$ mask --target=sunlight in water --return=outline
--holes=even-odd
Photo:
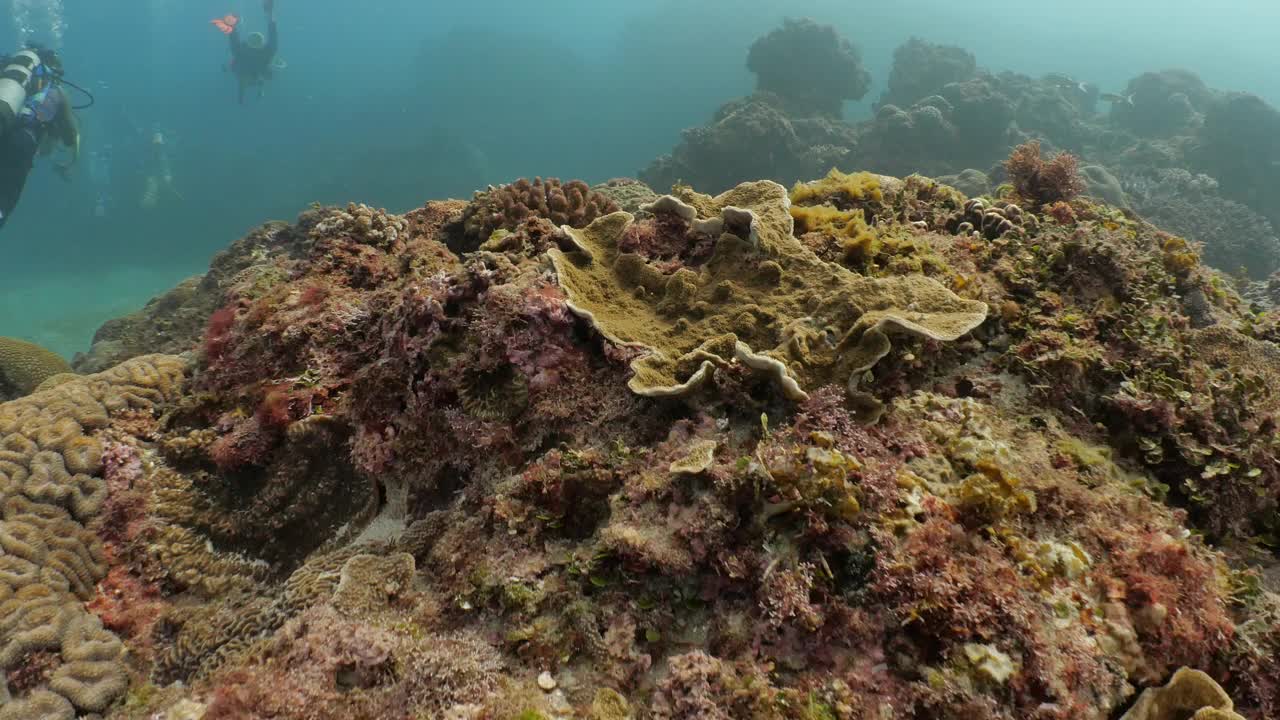
[[[62,0],[11,0],[11,15],[19,33],[19,41],[24,44],[30,41],[35,41],[60,50],[66,25],[65,24]]]

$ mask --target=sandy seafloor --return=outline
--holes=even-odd
[[[152,298],[168,290],[186,277],[202,272],[204,267],[171,266],[111,266],[87,269],[82,272],[9,277],[0,284],[0,334],[41,344],[70,360],[76,352],[88,351],[96,329],[107,320],[129,314],[141,308]]]

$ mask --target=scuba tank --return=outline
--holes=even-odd
[[[0,72],[0,135],[6,134],[15,124],[26,102],[28,85],[32,77],[37,71],[42,63],[41,56],[34,50],[28,49],[19,52],[7,59],[4,67]]]

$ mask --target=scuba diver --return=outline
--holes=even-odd
[[[238,86],[238,102],[243,105],[246,87],[257,86],[260,98],[263,93],[266,80],[271,79],[275,57],[278,47],[278,34],[274,14],[274,0],[264,0],[263,7],[268,19],[268,34],[265,38],[261,32],[250,33],[247,38],[241,39],[239,31],[240,18],[233,14],[211,21],[219,30],[228,36],[232,57],[228,69],[236,75]]]
[[[140,199],[140,207],[144,210],[154,210],[160,205],[162,200],[171,196],[182,202],[186,200],[175,184],[169,149],[169,140],[164,132],[157,126],[151,138],[151,157],[148,174],[143,184],[143,189]]]
[[[32,45],[0,62],[0,187],[0,228],[5,224],[17,205],[37,155],[50,155],[58,141],[69,148],[70,161],[55,164],[55,170],[66,180],[70,180],[72,170],[80,157],[80,131],[73,105],[61,86],[63,82],[63,66],[56,51]]]

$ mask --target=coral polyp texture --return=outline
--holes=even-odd
[[[596,218],[618,210],[618,205],[609,195],[595,190],[579,179],[563,183],[555,178],[538,178],[531,180],[522,178],[513,183],[477,193],[463,220],[466,234],[477,242],[486,241],[495,230],[514,230],[528,218],[543,218],[559,225],[565,224],[575,227],[584,227]]]
[[[1194,720],[1240,720],[1241,716],[1233,712],[1234,704],[1230,697],[1211,677],[1200,671],[1184,668],[1176,672],[1164,687],[1146,689],[1133,706],[1120,720],[1171,720],[1188,717]]]
[[[1276,572],[1280,332],[1201,263],[1194,244],[1083,196],[1040,202],[1007,188],[976,199],[927,178],[835,171],[789,188],[759,179],[711,196],[681,185],[665,196],[625,187],[634,212],[610,210],[579,226],[532,213],[458,252],[458,236],[475,203],[431,202],[402,216],[363,205],[311,209],[286,231],[289,250],[259,256],[229,278],[201,337],[189,339],[194,366],[185,386],[178,360],[144,357],[1,406],[6,482],[0,608],[5,624],[7,702],[0,717],[217,718],[759,718],[1077,720],[1280,717],[1280,576]],[[148,362],[170,380],[78,408],[141,372]]]
[[[14,399],[32,393],[45,381],[57,375],[71,372],[71,368],[65,360],[55,353],[36,344],[14,338],[0,337],[0,401]]]
[[[176,357],[142,356],[103,373],[75,379],[0,406],[0,502],[3,508],[0,535],[0,668],[5,671],[5,702],[0,718],[58,718],[108,710],[129,686],[122,642],[82,604],[97,595],[96,584],[108,574],[108,560],[98,535],[104,508],[109,502],[107,453],[99,436],[118,418],[156,411],[180,393],[185,367]]]

